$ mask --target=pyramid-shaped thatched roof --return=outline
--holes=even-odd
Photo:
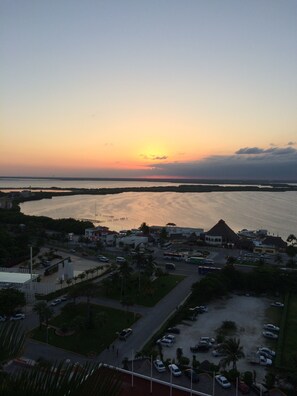
[[[221,236],[223,240],[223,243],[237,243],[239,239],[238,235],[226,224],[224,220],[220,219],[218,223],[211,228],[207,233],[206,231],[206,235],[215,236]]]

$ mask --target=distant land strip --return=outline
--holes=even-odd
[[[118,194],[126,192],[165,192],[188,193],[234,192],[276,192],[297,191],[297,186],[285,184],[270,184],[272,185],[262,187],[250,185],[244,186],[232,186],[210,185],[196,185],[162,186],[140,187],[105,188],[100,188],[96,189],[90,188],[70,188],[65,192],[65,188],[51,187],[51,191],[39,191],[43,189],[39,187],[30,187],[30,189],[34,194],[27,196],[22,196],[18,197],[17,201],[22,202],[42,199],[47,198],[47,199],[58,196],[85,195],[99,195]],[[10,188],[11,192],[14,188]],[[19,188],[15,189],[19,191]]]

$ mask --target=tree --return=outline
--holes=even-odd
[[[143,222],[139,228],[139,230],[143,232],[144,235],[149,235],[150,231],[150,229],[148,225],[144,222]]]
[[[159,238],[160,236],[160,241],[161,245],[165,243],[165,242],[168,238],[168,234],[165,227],[163,227],[160,233]]]
[[[240,339],[233,338],[229,338],[224,341],[220,348],[220,352],[221,350],[225,355],[225,357],[221,359],[220,363],[223,368],[224,368],[232,363],[232,368],[233,370],[237,370],[237,366],[236,364],[238,360],[245,357],[243,350],[243,348],[240,344]]]
[[[76,289],[77,296],[83,296],[87,297],[87,319],[86,323],[88,328],[92,328],[94,324],[93,321],[91,307],[90,301],[91,297],[95,296],[98,291],[98,285],[94,283],[83,283],[85,284],[80,284]]]
[[[290,234],[287,238],[287,242],[292,245],[294,246],[297,245],[297,239],[295,235],[294,234]]]
[[[276,264],[281,265],[283,263],[283,259],[281,254],[279,253],[278,252],[275,256],[275,259],[274,260]]]
[[[125,285],[127,281],[131,274],[132,270],[132,269],[127,261],[123,263],[122,263],[119,269],[119,272],[122,278],[121,294],[121,298],[124,294],[125,290]]]
[[[33,310],[39,317],[39,327],[41,330],[42,324],[45,320],[48,325],[48,321],[51,317],[53,313],[52,309],[47,305],[46,301],[39,301],[34,305]]]
[[[15,310],[20,308],[26,305],[25,293],[13,288],[8,288],[10,289],[1,289],[0,292],[0,312],[5,315],[10,316],[15,312]]]

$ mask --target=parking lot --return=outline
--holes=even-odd
[[[180,334],[175,335],[175,344],[171,347],[163,347],[164,360],[176,358],[176,348],[182,348],[184,355],[192,360],[193,354],[190,350],[190,347],[196,345],[201,337],[216,337],[216,330],[222,325],[223,321],[234,321],[237,327],[237,331],[232,336],[240,339],[243,350],[246,356],[252,353],[260,346],[268,345],[267,340],[262,336],[263,326],[267,321],[265,317],[265,313],[271,301],[265,297],[244,296],[232,295],[231,297],[215,301],[208,305],[208,312],[198,315],[196,321],[186,321],[177,326],[181,330]],[[238,361],[237,366],[240,372],[256,370],[257,380],[261,381],[265,378],[266,370],[264,366],[256,365],[252,365],[246,357]],[[196,358],[199,362],[206,360],[218,364],[221,358],[219,357],[212,357],[211,350],[207,352],[195,352]],[[269,344],[274,350],[276,345],[276,341],[270,341]]]

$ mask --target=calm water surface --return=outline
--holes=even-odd
[[[93,219],[110,228],[117,231],[124,229],[138,228],[143,221],[150,225],[164,225],[169,222],[173,222],[178,226],[200,227],[207,231],[220,219],[224,219],[235,232],[244,228],[251,229],[265,228],[272,234],[282,236],[285,240],[290,233],[297,234],[297,192],[223,192],[201,193],[175,193],[171,192],[161,193],[141,193],[125,193],[113,195],[96,196],[92,195],[81,195],[66,197],[60,197],[28,202],[21,204],[21,212],[30,215],[42,215],[54,218],[63,218],[72,217],[78,219]],[[62,187],[68,187],[64,183]]]

